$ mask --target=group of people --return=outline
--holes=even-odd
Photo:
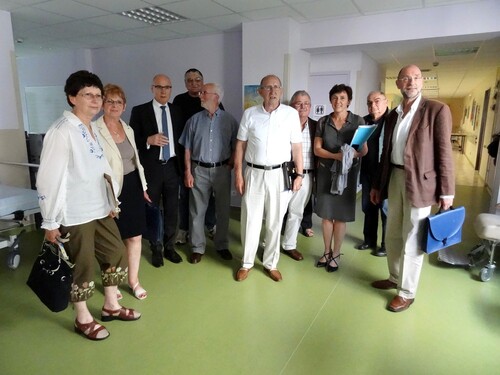
[[[71,109],[53,124],[45,136],[37,182],[46,241],[56,242],[60,236],[70,234],[70,241],[65,244],[71,261],[75,263],[73,285],[70,297],[75,306],[74,330],[92,341],[109,337],[109,331],[94,319],[85,304],[95,291],[93,258],[98,259],[105,296],[100,320],[134,321],[142,317],[139,312],[121,306],[119,284],[126,279],[132,295],[141,300],[148,296],[139,279],[142,237],[146,229],[145,204],[163,208],[163,238],[151,242],[152,266],[162,267],[164,257],[174,263],[183,261],[173,244],[189,242],[191,246],[190,264],[200,263],[206,250],[206,231],[213,236],[216,251],[223,260],[232,260],[228,239],[232,168],[234,172],[235,189],[241,196],[241,239],[243,247],[242,263],[235,276],[236,281],[244,281],[254,267],[263,222],[265,243],[262,259],[263,270],[273,281],[283,280],[277,265],[281,251],[298,262],[304,258],[297,248],[298,231],[312,236],[310,220],[303,220],[315,200],[314,211],[321,219],[324,250],[316,264],[330,272],[338,271],[347,222],[354,221],[358,176],[361,169],[362,207],[365,215],[364,240],[357,249],[372,249],[374,255],[387,256],[390,278],[374,282],[372,287],[399,291],[387,308],[396,312],[406,310],[414,301],[423,259],[419,238],[423,219],[429,215],[433,203],[447,210],[452,204],[454,192],[454,175],[450,141],[451,115],[447,105],[421,97],[422,74],[418,66],[410,65],[400,70],[396,83],[403,97],[401,104],[389,113],[386,96],[380,91],[372,91],[367,97],[368,115],[363,118],[348,110],[353,96],[352,88],[343,84],[336,85],[328,92],[333,111],[316,122],[310,118],[311,98],[303,89],[292,95],[289,106],[282,103],[282,82],[275,74],[263,77],[258,88],[263,104],[246,109],[239,124],[222,106],[223,88],[217,83],[204,83],[201,72],[192,68],[185,73],[186,91],[169,103],[173,84],[168,76],[160,73],[153,78],[151,88],[153,100],[132,108],[129,127],[121,118],[126,108],[126,95],[118,85],[104,85],[95,74],[85,71],[74,72],[66,81],[65,94]],[[376,124],[376,129],[369,141],[355,149],[349,145],[358,127],[365,123]],[[383,225],[381,248],[377,247],[378,219],[380,211]],[[102,109],[104,115],[92,121]],[[287,167],[291,161],[294,166],[293,172]],[[110,198],[110,189],[118,199]]]

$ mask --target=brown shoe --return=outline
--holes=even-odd
[[[397,284],[387,279],[383,280],[380,280],[372,282],[372,287],[379,289],[385,289],[383,290],[393,289],[397,289]]]
[[[201,262],[201,261],[203,254],[193,252],[190,257],[189,261],[193,264],[197,264],[197,263]]]
[[[241,267],[237,272],[236,277],[236,281],[241,281],[245,280],[248,276],[249,273],[251,269],[249,269]]]
[[[282,280],[282,276],[279,270],[275,269],[269,270],[271,269],[264,268],[265,273],[268,274],[268,275],[273,281],[278,282]]]
[[[293,259],[297,261],[299,261],[303,260],[303,256],[300,252],[295,249],[291,249],[293,250],[284,250],[283,252],[287,255]]]
[[[409,308],[410,306],[414,301],[414,299],[405,298],[398,295],[398,296],[394,297],[393,299],[388,306],[388,310],[394,312],[400,312],[405,310]]]

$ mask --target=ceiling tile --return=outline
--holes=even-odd
[[[251,11],[247,11],[240,13],[249,19],[254,21],[259,20],[264,20],[268,19],[289,17],[299,22],[302,22],[306,20],[305,17],[292,8],[288,7],[281,6],[281,7],[270,8]]]
[[[186,35],[198,35],[204,33],[213,33],[217,31],[217,30],[213,28],[195,21],[191,21],[187,21],[177,22],[176,23],[168,24],[161,26],[161,27],[179,34]]]
[[[250,0],[252,1],[246,0],[214,0],[218,3],[231,10],[235,12],[244,12],[254,10],[270,8],[279,6],[283,5],[283,2],[279,0]]]
[[[336,0],[334,5],[331,0],[322,0],[320,1],[315,1],[311,3],[304,3],[291,5],[294,9],[305,16],[308,20],[315,19],[319,19],[326,18],[360,14],[358,10],[354,5],[352,1],[348,0]]]
[[[420,0],[386,0],[382,1],[366,0],[352,0],[356,5],[362,14],[373,14],[385,12],[389,11],[393,11],[423,8],[422,1]]]
[[[242,23],[248,21],[249,19],[244,18],[238,14],[231,14],[227,15],[208,18],[204,18],[198,21],[199,22],[215,29],[222,31],[235,28],[240,27]]]
[[[113,1],[97,0],[78,0],[78,2],[87,5],[95,7],[109,12],[116,13],[121,13],[122,11],[131,10],[152,6],[147,2],[140,0],[117,0]]]
[[[62,15],[76,19],[83,19],[89,17],[94,17],[104,15],[110,13],[94,7],[81,4],[74,1],[68,0],[51,0],[49,1],[34,5],[34,7],[40,9],[57,14]]]
[[[145,26],[145,23],[119,14],[113,14],[97,17],[89,18],[88,21],[90,23],[108,27],[115,30],[127,30],[137,28],[141,28]]]
[[[56,14],[32,7],[25,7],[16,9],[11,12],[13,18],[17,18],[24,21],[33,22],[36,24],[48,25],[66,22],[73,20],[74,18]]]
[[[226,8],[211,1],[206,1],[201,2],[198,0],[184,0],[184,1],[168,4],[161,6],[164,8],[178,14],[183,16],[189,19],[195,20],[200,18],[218,16],[230,14],[233,12]]]

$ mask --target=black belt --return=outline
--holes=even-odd
[[[304,169],[302,173],[305,174],[309,173],[313,173],[314,171],[314,169]]]
[[[391,163],[391,166],[395,168],[397,168],[402,170],[406,169],[404,167],[404,165],[400,165]]]
[[[267,170],[273,170],[279,168],[281,168],[282,165],[281,164],[277,165],[267,166],[262,165],[258,165],[250,163],[247,162],[247,165],[253,168]]]
[[[226,160],[220,162],[210,163],[201,162],[196,160],[192,160],[193,163],[195,163],[200,166],[206,168],[210,168],[219,167],[228,164],[229,160],[230,159],[226,159]]]

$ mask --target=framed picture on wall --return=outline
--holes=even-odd
[[[244,93],[243,108],[244,110],[253,106],[264,103],[262,98],[259,94],[258,91],[259,85],[244,85]]]

